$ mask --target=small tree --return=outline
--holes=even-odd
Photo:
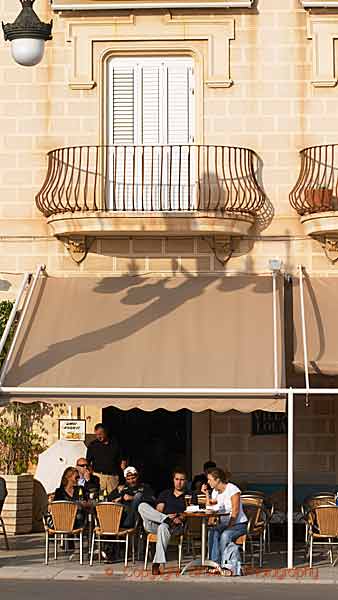
[[[20,474],[26,472],[30,463],[37,462],[38,455],[45,447],[46,436],[47,432],[44,426],[43,420],[45,416],[53,413],[52,407],[45,403],[36,402],[31,404],[25,404],[13,402],[9,406],[0,411],[0,471],[6,474]],[[0,304],[0,338],[4,330],[12,309],[13,303],[9,301],[2,301]],[[0,356],[0,369],[5,358],[14,334],[14,327],[12,327],[3,351]]]

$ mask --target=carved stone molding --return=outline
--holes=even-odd
[[[309,13],[307,18],[308,34],[308,38],[312,40],[312,55],[313,67],[312,84],[316,87],[333,87],[337,85],[337,73],[338,65],[336,65],[334,44],[336,39],[338,39],[338,14],[315,14]]]
[[[336,0],[301,0],[302,6],[306,9],[318,9],[337,8],[338,6],[338,1]]]
[[[160,0],[76,0],[52,0],[52,8],[55,12],[86,11],[96,12],[103,11],[138,9],[175,9],[173,8],[184,9],[218,8],[227,9],[249,9],[254,7],[254,0]]]
[[[205,82],[209,87],[230,87],[233,82],[230,75],[230,42],[235,39],[235,28],[234,19],[226,16],[205,15],[172,15],[168,13],[156,21],[156,30],[149,19],[149,25],[145,27],[145,19],[131,15],[117,16],[104,19],[75,19],[68,22],[67,33],[67,41],[72,44],[73,49],[71,71],[69,85],[72,89],[91,89],[96,85],[94,63],[94,45],[100,43],[121,42],[121,51],[128,50],[127,43],[142,42],[176,42],[189,41],[190,48],[192,42],[206,41],[207,48],[208,66]]]

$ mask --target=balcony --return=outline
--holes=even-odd
[[[256,178],[258,157],[251,149],[223,146],[177,145],[173,146],[83,146],[55,149],[48,153],[48,168],[45,182],[36,197],[37,207],[46,217],[54,235],[62,237],[81,236],[144,235],[185,235],[243,236],[248,234],[265,202],[265,195]]]
[[[306,148],[301,151],[301,167],[298,180],[290,195],[290,203],[300,216],[306,233],[314,237],[325,238],[331,235],[338,237],[338,145],[331,144]]]

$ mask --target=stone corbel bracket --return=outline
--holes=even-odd
[[[88,239],[86,236],[73,236],[75,237],[70,237],[62,240],[69,253],[71,257],[75,263],[80,264],[84,261],[87,256],[89,250],[93,240]]]
[[[307,18],[307,33],[308,39],[312,39],[312,55],[313,67],[312,84],[316,87],[335,87],[338,81],[337,76],[337,67],[335,57],[335,40],[338,39],[338,14],[318,14],[308,13]]]
[[[208,67],[205,82],[208,87],[230,87],[233,83],[230,74],[230,42],[235,39],[235,22],[233,18],[224,16],[206,15],[174,15],[167,13],[156,24],[155,33],[149,20],[149,33],[145,32],[144,21],[138,32],[138,18],[133,15],[122,15],[106,19],[94,18],[78,19],[69,21],[67,27],[67,42],[71,43],[73,49],[71,70],[69,84],[70,88],[76,90],[89,90],[95,87],[94,50],[94,43],[123,42],[123,49],[128,51],[128,43],[141,42],[162,42],[189,41],[203,41],[207,42]]]
[[[338,260],[338,235],[334,236],[324,236],[319,239],[320,242],[327,258],[332,265],[336,264]]]

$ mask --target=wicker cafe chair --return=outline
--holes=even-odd
[[[250,503],[250,499],[253,499],[254,504],[258,498],[263,500],[262,507],[262,514],[263,518],[266,522],[265,525],[263,538],[264,548],[264,552],[267,550],[269,553],[271,549],[271,530],[270,525],[272,518],[274,514],[274,504],[267,504],[265,498],[264,492],[258,491],[246,491],[241,494],[242,501]]]
[[[132,544],[132,561],[135,562],[135,535],[137,531],[136,527],[127,529],[120,528],[123,510],[123,506],[113,502],[104,502],[96,505],[96,511],[98,526],[94,528],[92,539],[90,558],[90,564],[92,567],[95,543],[96,541],[98,545],[99,557],[99,563],[101,556],[101,537],[104,536],[103,543],[121,544],[125,544],[125,559],[124,563],[127,567],[128,559],[129,538],[131,538]]]
[[[49,511],[52,517],[53,525],[52,527],[45,524],[45,564],[48,565],[49,551],[49,541],[51,536],[54,540],[54,559],[57,560],[57,544],[58,536],[65,541],[74,540],[79,540],[80,548],[80,564],[83,565],[83,533],[84,527],[74,529],[74,525],[78,508],[77,503],[66,501],[57,501],[51,503],[49,506]]]
[[[178,550],[178,569],[181,569],[182,558],[183,554],[183,549],[184,533],[180,533],[182,534],[172,536],[169,541],[169,546],[177,546]],[[147,570],[149,547],[150,543],[157,543],[157,533],[148,533],[147,536],[144,565],[144,570]]]
[[[323,504],[314,508],[309,515],[309,526],[307,548],[307,554],[309,554],[309,566],[312,567],[313,557],[313,545],[325,546],[329,546],[330,563],[333,564],[332,546],[338,546],[338,507],[331,504]],[[335,539],[335,542],[331,541]]]
[[[250,498],[252,497],[263,498],[264,501],[265,497],[265,493],[261,491],[255,490],[246,490],[246,491],[241,493],[241,498],[246,498],[246,497]]]
[[[267,517],[263,506],[265,501],[260,497],[241,497],[242,501],[243,509],[248,519],[247,538],[250,544],[251,555],[252,559],[252,565],[254,562],[254,547],[258,542],[259,548],[259,566],[262,567],[263,563],[263,555],[265,535],[266,535]]]
[[[309,496],[305,498],[302,506],[301,507],[301,511],[303,515],[305,523],[305,545],[308,541],[308,537],[309,529],[312,517],[312,511],[317,507],[323,505],[331,504],[335,504],[335,494],[328,492],[325,492]]]

